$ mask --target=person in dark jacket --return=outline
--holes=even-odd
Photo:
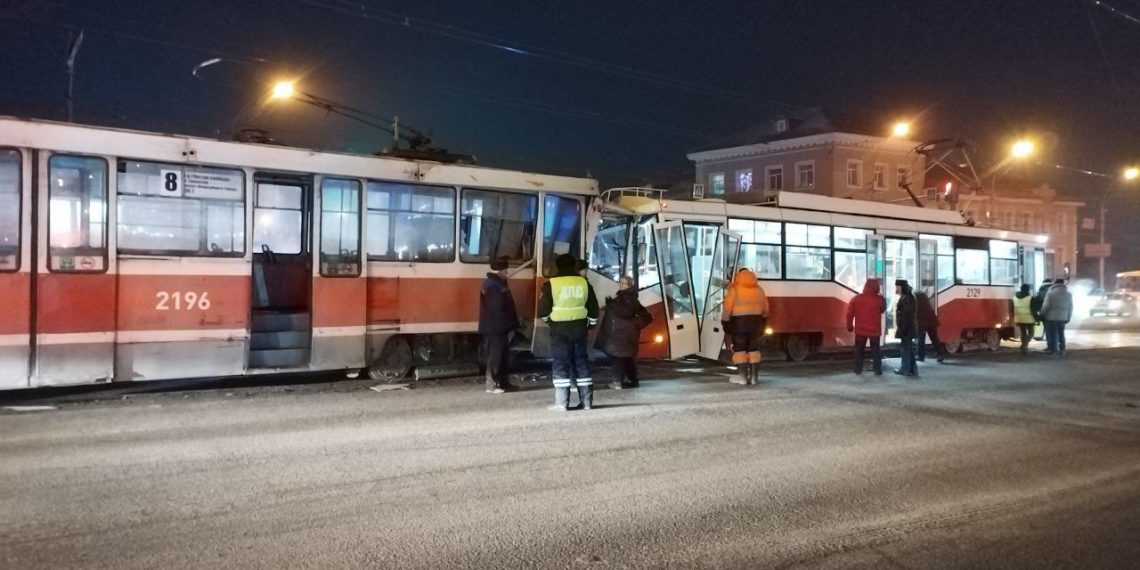
[[[1040,286],[1037,292],[1032,299],[1030,305],[1031,312],[1035,320],[1035,331],[1034,338],[1041,341],[1044,336],[1044,326],[1040,313],[1045,297],[1054,281],[1046,279]]]
[[[914,343],[918,331],[917,312],[917,302],[908,281],[904,279],[899,279],[895,281],[897,295],[895,321],[895,337],[900,340],[901,363],[900,368],[895,370],[896,374],[907,376],[918,376]]]
[[[611,381],[609,385],[610,389],[620,389],[639,386],[639,379],[635,362],[639,347],[640,331],[652,321],[652,316],[638,300],[638,292],[633,286],[632,277],[624,276],[619,279],[619,289],[615,297],[607,300],[604,313],[595,345],[611,358]]]
[[[518,319],[515,304],[508,283],[509,264],[506,258],[493,259],[490,266],[493,272],[488,273],[481,287],[478,331],[482,338],[486,369],[486,392],[494,394],[500,394],[516,388],[510,383],[508,375],[511,339],[518,327]]]
[[[570,385],[576,385],[579,397],[579,406],[588,410],[592,408],[593,388],[587,345],[587,332],[596,325],[599,309],[594,291],[586,279],[579,274],[578,260],[570,254],[561,254],[555,260],[557,275],[544,283],[540,295],[538,316],[550,325],[552,361],[552,377],[555,393],[555,403],[550,409],[566,411],[569,407]]]
[[[917,312],[917,362],[925,362],[926,336],[930,338],[932,347],[937,355],[937,362],[944,362],[946,352],[938,337],[938,328],[940,324],[936,311],[930,298],[923,289],[915,293]]]
[[[848,331],[855,333],[855,351],[854,372],[858,375],[862,374],[866,346],[869,340],[871,346],[873,369],[875,375],[882,375],[882,356],[880,344],[882,333],[882,316],[886,308],[886,302],[880,292],[879,280],[871,278],[866,281],[862,293],[853,297],[848,306],[846,321]]]

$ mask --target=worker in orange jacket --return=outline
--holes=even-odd
[[[759,284],[754,274],[750,269],[742,268],[737,273],[727,291],[721,318],[726,332],[731,340],[732,359],[740,374],[731,378],[730,382],[738,384],[756,384],[758,377],[758,365],[761,360],[760,348],[769,310],[769,304],[766,294]]]

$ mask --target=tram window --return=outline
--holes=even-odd
[[[16,271],[18,267],[20,239],[21,187],[21,156],[18,151],[10,149],[2,149],[0,153],[0,271]]]
[[[1018,267],[1018,247],[1016,242],[997,240],[991,240],[989,244],[990,254],[990,280],[993,285],[1015,285],[1019,282]]]
[[[331,277],[354,277],[360,275],[361,267],[359,259],[360,237],[360,182],[353,180],[323,178],[321,184],[321,221],[320,266],[321,275]]]
[[[942,235],[920,234],[920,240],[931,240],[936,242],[937,266],[937,273],[936,286],[938,291],[942,291],[948,288],[954,284],[954,271],[955,267],[954,254],[954,241],[952,237]]]
[[[865,252],[846,251],[836,250],[835,254],[835,281],[853,290],[860,291],[867,279],[867,256]]]
[[[796,280],[831,280],[831,250],[827,248],[816,248],[789,246],[786,250],[786,278]]]
[[[492,257],[506,257],[513,263],[521,263],[533,259],[534,251],[535,223],[537,215],[537,196],[492,191],[464,189],[462,193],[461,240],[460,261],[468,263],[488,263]]]
[[[741,239],[743,243],[752,243],[781,244],[781,225],[779,222],[739,219],[729,219],[729,230],[741,234]]]
[[[956,274],[958,283],[966,285],[989,285],[989,251],[977,249],[967,249],[957,248],[956,253]]]
[[[551,195],[544,197],[543,256],[544,263],[543,274],[549,276],[554,274],[554,261],[559,254],[568,253],[580,259],[581,205],[580,200]],[[620,273],[620,265],[616,271]]]
[[[54,271],[106,271],[107,163],[101,158],[63,155],[53,155],[49,161],[49,226],[50,268]]]
[[[624,273],[632,278],[635,267],[638,272],[637,283],[640,290],[656,286],[660,283],[660,278],[654,238],[652,234],[652,230],[655,216],[647,216],[635,227],[633,249],[636,255],[636,263],[627,265]]]
[[[629,219],[624,216],[618,218],[602,219],[590,250],[588,262],[590,269],[616,282],[622,274],[622,270],[625,264],[629,233]]]
[[[740,268],[747,268],[753,271],[756,276],[761,279],[779,279],[781,275],[781,247],[777,245],[771,245],[752,243],[741,243],[738,264]]]
[[[455,243],[455,188],[370,181],[367,185],[368,228],[367,235],[367,249],[370,260],[381,260],[438,263],[454,261]]]
[[[257,186],[254,213],[254,226],[253,245],[255,252],[260,252],[267,248],[274,253],[285,254],[302,254],[304,233],[303,208],[304,192],[302,186],[261,182]]]
[[[831,229],[829,226],[809,225],[803,224],[789,223],[785,225],[785,244],[793,246],[831,247]]]
[[[245,249],[244,216],[244,175],[243,171],[134,161],[119,161],[117,169],[118,192],[117,211],[118,250],[124,253],[196,256],[241,256]]]

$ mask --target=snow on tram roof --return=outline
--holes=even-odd
[[[429,184],[536,191],[545,190],[558,193],[594,196],[598,195],[598,185],[594,179],[534,173],[481,166],[461,165],[394,157],[353,154],[268,144],[240,142],[176,134],[168,134],[93,125],[84,125],[0,115],[0,146],[24,147],[70,153],[96,154],[135,159],[236,167],[390,180],[404,180]]]

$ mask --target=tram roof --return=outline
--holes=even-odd
[[[104,155],[124,158],[219,166],[243,167],[293,173],[344,176],[413,182],[428,184],[554,192],[590,196],[597,196],[598,186],[594,179],[535,173],[480,166],[446,164],[432,161],[334,152],[269,144],[230,141],[176,134],[170,134],[6,116],[0,116],[0,145],[48,150],[59,152]]]
[[[660,191],[649,189],[615,189],[603,194],[617,199],[619,205],[635,212],[647,214],[654,213],[711,221],[728,217],[764,219],[856,227],[874,227],[881,230],[993,238],[1046,245],[1047,236],[995,228],[969,226],[958,212],[950,210],[939,210],[868,201],[835,198],[795,192],[779,192],[774,200],[760,204],[735,204],[715,199],[693,200],[675,200],[659,199]]]

